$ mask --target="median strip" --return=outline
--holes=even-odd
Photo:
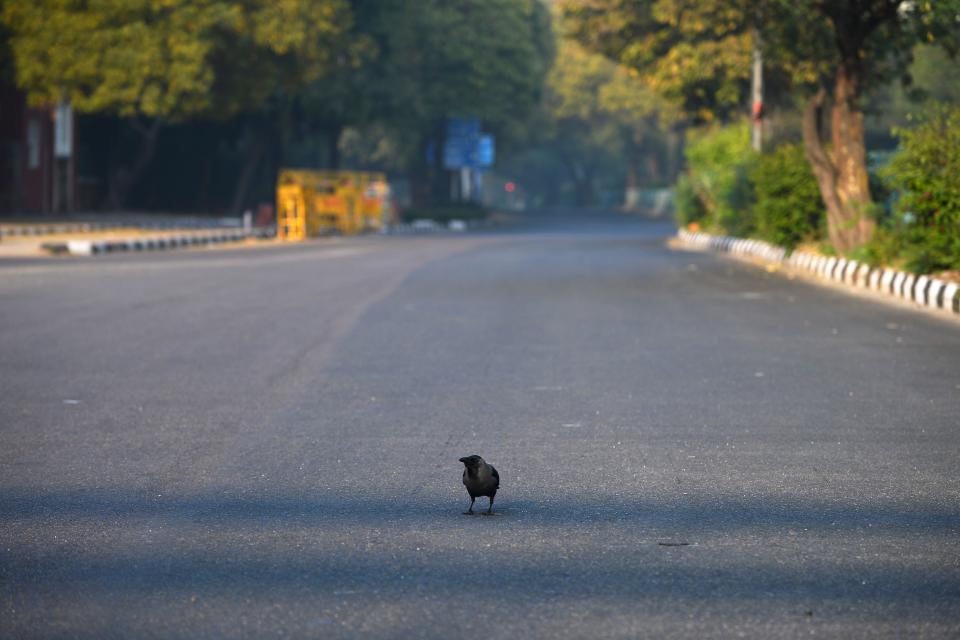
[[[240,230],[224,231],[141,237],[124,239],[94,240],[74,239],[59,242],[44,243],[41,248],[55,255],[92,256],[114,253],[150,250],[161,250],[244,241],[251,238],[261,239],[274,236],[272,230],[256,231],[249,233]]]

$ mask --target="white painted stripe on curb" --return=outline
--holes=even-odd
[[[856,273],[854,282],[855,286],[858,286],[866,288],[869,282],[869,276],[871,272],[870,266],[866,264],[861,264]]]
[[[843,282],[843,275],[848,264],[848,260],[842,258],[838,258],[834,265],[831,274],[832,279]]]
[[[923,305],[927,305],[927,287],[929,283],[929,278],[925,275],[921,275],[916,281],[914,298],[917,303]]]
[[[960,285],[954,282],[949,282],[946,287],[943,294],[943,308],[952,313],[956,311],[960,312],[957,306],[956,300],[958,291],[960,291]]]
[[[905,273],[897,271],[893,271],[894,275],[893,280],[891,287],[891,293],[896,296],[902,296],[902,285],[905,278]]]
[[[857,261],[853,260],[849,260],[843,274],[843,283],[854,285],[854,276],[856,272],[860,265]]]
[[[913,293],[913,288],[916,278],[915,274],[908,274],[904,280],[903,288],[902,297],[908,300],[914,300]]]
[[[927,306],[934,308],[940,308],[942,305],[940,299],[940,295],[946,284],[944,281],[936,278],[931,278],[930,285],[927,296]]]
[[[71,240],[67,242],[67,252],[72,255],[85,256],[92,255],[93,251],[93,242],[86,240]]]

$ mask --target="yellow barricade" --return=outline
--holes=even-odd
[[[297,169],[283,169],[279,174],[277,184],[277,221],[279,238],[293,241],[330,233],[349,235],[381,228],[389,211],[389,187],[384,174],[372,172],[332,171],[321,171]]]

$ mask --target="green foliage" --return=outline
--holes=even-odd
[[[697,194],[689,178],[685,173],[678,177],[674,190],[674,202],[676,221],[682,228],[692,223],[702,224],[708,214]]]
[[[916,128],[896,130],[901,140],[900,150],[882,172],[892,187],[902,192],[898,207],[901,222],[894,229],[902,243],[900,254],[909,269],[922,273],[946,269],[960,269],[960,105],[938,105],[931,110]]]
[[[562,188],[571,183],[576,203],[582,205],[595,204],[601,174],[615,174],[622,180],[625,166],[632,167],[637,180],[654,180],[658,178],[643,170],[642,159],[657,155],[664,144],[663,135],[657,126],[655,111],[659,106],[653,94],[634,73],[598,54],[589,52],[576,42],[564,39],[560,41],[556,61],[547,78],[543,113],[538,128],[548,134],[549,141],[545,143],[560,162],[566,178],[559,185],[554,177],[552,188]]]
[[[750,147],[749,125],[746,121],[723,127],[711,127],[689,132],[686,153],[688,168],[687,174],[690,184],[707,213],[708,226],[732,235],[742,236],[749,235],[755,226],[750,212],[753,195],[749,177],[750,171],[758,156]]]
[[[723,121],[742,111],[749,85],[754,28],[758,28],[764,56],[764,74],[768,86],[804,90],[832,80],[839,66],[848,65],[859,73],[860,90],[900,77],[911,61],[913,45],[923,41],[955,52],[960,44],[957,17],[960,5],[956,0],[901,3],[888,0],[862,0],[858,2],[795,2],[787,0],[653,0],[645,3],[634,0],[561,0],[560,5],[569,33],[591,50],[600,52],[635,69],[645,81],[682,118],[695,122]],[[768,104],[778,98],[789,105],[791,91],[780,91],[780,96],[767,96]]]
[[[380,52],[377,73],[384,110],[381,114],[390,118],[399,126],[430,126],[438,119],[454,116],[478,116],[489,126],[500,126],[527,113],[537,105],[544,79],[553,57],[553,35],[545,7],[537,0],[463,0],[456,2],[441,0],[379,0],[372,5],[377,9],[371,17],[372,30]]]
[[[821,234],[824,221],[824,212],[819,188],[801,146],[794,144],[785,144],[760,157],[749,173],[756,197],[754,212],[756,223],[756,233],[760,238],[791,249],[801,242],[815,239]]]
[[[917,42],[933,43],[955,53],[960,46],[960,0],[905,2],[882,0],[799,2],[788,0],[649,0],[560,0],[570,32],[585,45],[633,68],[683,121],[698,123],[728,120],[746,105],[753,45],[759,44],[763,55],[766,107],[778,101],[786,106],[795,100],[806,100],[812,112],[822,110],[825,86],[833,85],[832,126],[833,156],[825,154],[817,128],[805,126],[805,140],[828,211],[828,233],[840,250],[849,250],[867,240],[875,225],[861,216],[870,196],[861,190],[866,177],[861,99],[865,92],[905,73]],[[708,209],[717,209],[717,222],[723,226],[724,205],[711,203],[694,183]]]
[[[359,27],[372,41],[376,54],[365,61],[358,73],[347,77],[359,79],[358,87],[347,82],[342,108],[327,110],[335,116],[344,114],[354,140],[358,135],[369,142],[351,147],[350,161],[409,171],[414,199],[422,203],[431,198],[441,200],[448,191],[449,181],[440,164],[441,154],[432,153],[433,163],[427,163],[427,149],[443,145],[444,124],[449,117],[480,117],[484,130],[496,136],[498,162],[518,141],[530,138],[530,118],[540,109],[545,77],[553,60],[555,40],[548,10],[541,0],[374,0],[353,0]],[[316,92],[316,103],[327,101],[332,92],[321,84]]]
[[[850,254],[851,258],[868,264],[872,267],[888,266],[897,267],[901,266],[900,255],[903,247],[902,236],[892,230],[888,226],[880,225],[869,242],[858,248]]]
[[[749,76],[750,45],[748,12],[737,3],[719,1],[659,0],[652,2],[637,2],[633,0],[599,0],[591,2],[565,0],[560,3],[565,22],[571,35],[591,50],[602,53],[635,70],[643,80],[670,108],[663,111],[664,120],[685,117],[697,122],[708,122],[726,118],[741,110]]]
[[[16,62],[16,79],[34,104],[49,104],[68,98],[80,112],[106,112],[121,115],[181,120],[200,115],[224,116],[258,105],[277,89],[297,86],[320,75],[340,48],[339,36],[350,23],[347,0],[253,0],[243,3],[226,0],[123,0],[111,2],[76,2],[68,0],[6,0],[1,18],[12,34],[10,43]]]

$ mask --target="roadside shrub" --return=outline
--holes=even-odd
[[[849,257],[868,264],[872,267],[878,267],[883,266],[901,268],[903,265],[900,257],[903,250],[903,235],[886,224],[880,224],[876,229],[870,241],[853,251]]]
[[[750,170],[758,155],[750,147],[749,123],[744,121],[723,127],[714,127],[690,132],[685,153],[688,167],[687,175],[692,189],[706,212],[708,226],[735,236],[747,236],[754,230],[754,221],[751,214],[753,193],[749,178]]]
[[[763,154],[756,162],[749,173],[755,195],[754,214],[757,235],[768,241],[791,249],[801,242],[814,240],[820,236],[825,219],[822,201],[817,183],[801,146],[796,144],[783,144],[770,153]]]
[[[941,105],[934,106],[915,128],[896,130],[900,140],[900,148],[882,174],[893,188],[901,192],[897,205],[898,220],[893,231],[899,234],[902,243],[901,256],[907,268],[918,273],[955,269],[960,269],[960,105]]]

